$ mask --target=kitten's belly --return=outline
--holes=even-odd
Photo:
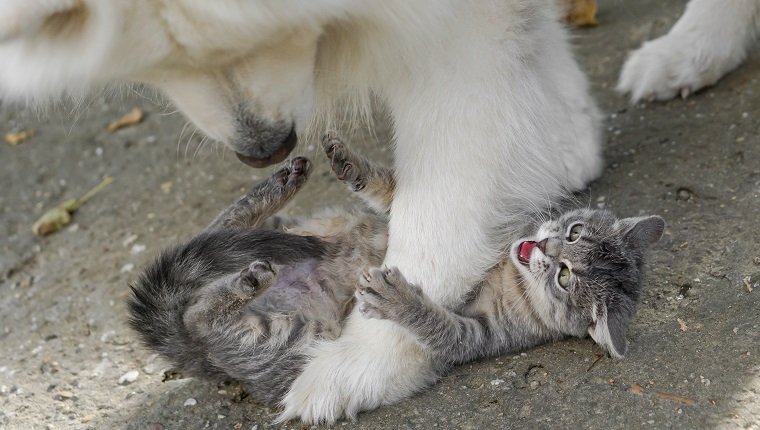
[[[320,292],[322,289],[317,279],[317,272],[318,260],[314,259],[307,259],[292,265],[282,266],[278,267],[277,275],[275,280],[270,289],[291,289],[295,292],[309,293]]]
[[[251,304],[255,309],[265,314],[269,313],[301,315],[306,322],[338,322],[342,314],[342,309],[352,295],[345,292],[346,288],[338,286],[335,279],[324,279],[319,270],[322,263],[319,259],[308,259],[296,263],[283,266],[275,266],[276,277],[272,285],[255,300]]]

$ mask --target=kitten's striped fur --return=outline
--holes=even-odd
[[[644,251],[661,236],[664,223],[660,217],[618,219],[603,211],[574,211],[540,225],[534,236],[517,241],[457,310],[448,310],[432,302],[420,289],[407,283],[396,269],[373,269],[360,277],[360,270],[381,265],[387,244],[387,215],[395,188],[392,174],[348,150],[334,135],[327,135],[322,142],[336,175],[367,202],[371,210],[337,212],[328,217],[304,220],[272,215],[292,197],[309,176],[310,162],[297,157],[220,214],[202,233],[185,244],[169,248],[150,265],[132,287],[133,295],[128,301],[131,323],[146,345],[188,372],[213,379],[238,379],[257,400],[277,405],[305,364],[310,347],[321,340],[338,338],[355,293],[361,312],[368,317],[391,319],[410,331],[424,351],[433,358],[438,369],[480,357],[516,351],[569,336],[585,336],[587,332],[617,358],[625,353],[625,331],[638,299]],[[571,288],[564,291],[555,285],[558,260],[580,269]],[[562,244],[568,223],[584,223],[584,234],[577,244]],[[529,268],[520,262],[521,243],[535,243]]]

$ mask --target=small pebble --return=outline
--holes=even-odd
[[[131,370],[126,373],[119,378],[118,383],[120,385],[125,385],[129,384],[133,382],[138,378],[139,374],[140,373],[136,370]]]
[[[122,245],[125,247],[127,247],[130,245],[139,238],[137,234],[133,234],[128,236],[122,241]]]
[[[130,251],[131,254],[138,254],[146,250],[146,245],[140,244],[136,244],[134,245],[133,245]]]
[[[688,201],[692,198],[692,194],[688,189],[682,188],[677,191],[677,199],[683,201]]]
[[[60,391],[62,392],[58,392],[57,395],[58,400],[64,400],[71,399],[74,395],[72,392],[68,391]]]
[[[490,383],[493,386],[497,386],[505,382],[504,380],[500,379],[494,379],[496,380],[491,380]]]
[[[81,419],[81,423],[86,423],[90,421],[94,418],[92,415],[86,415]]]
[[[165,194],[170,194],[172,190],[173,186],[173,182],[169,181],[169,182],[162,183],[160,186],[162,190]]]
[[[188,407],[197,405],[197,400],[193,398],[189,398],[184,402],[183,406]]]
[[[124,265],[123,265],[121,269],[120,270],[121,273],[125,273],[130,272],[133,270],[134,270],[135,266],[133,263],[128,263]]]

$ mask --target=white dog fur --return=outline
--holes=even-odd
[[[630,93],[632,101],[647,99],[667,100],[679,95],[684,98],[694,92],[713,84],[744,61],[750,49],[760,36],[760,0],[691,0],[682,16],[666,35],[643,44],[641,48],[631,53],[623,68],[617,88],[621,92]]]
[[[43,100],[118,82],[144,82],[163,90],[202,131],[238,151],[279,139],[292,127],[301,131],[334,112],[344,101],[354,110],[365,114],[374,94],[387,106],[394,124],[396,190],[391,215],[389,247],[386,264],[399,267],[408,280],[420,284],[434,301],[453,307],[497,259],[510,228],[521,224],[524,211],[544,206],[567,191],[582,188],[601,171],[599,118],[551,2],[540,0],[445,0],[434,3],[420,0],[355,1],[351,0],[5,0],[0,3],[0,94],[6,99]],[[401,331],[385,321],[365,319],[354,312],[338,341],[321,344],[283,402],[282,419],[328,422],[404,398],[435,380],[437,374],[427,358]],[[241,136],[240,113],[263,132],[256,136]]]

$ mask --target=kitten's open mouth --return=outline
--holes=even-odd
[[[538,242],[532,241],[526,241],[521,243],[518,249],[518,261],[525,266],[529,266],[530,258],[533,250],[536,246]]]

